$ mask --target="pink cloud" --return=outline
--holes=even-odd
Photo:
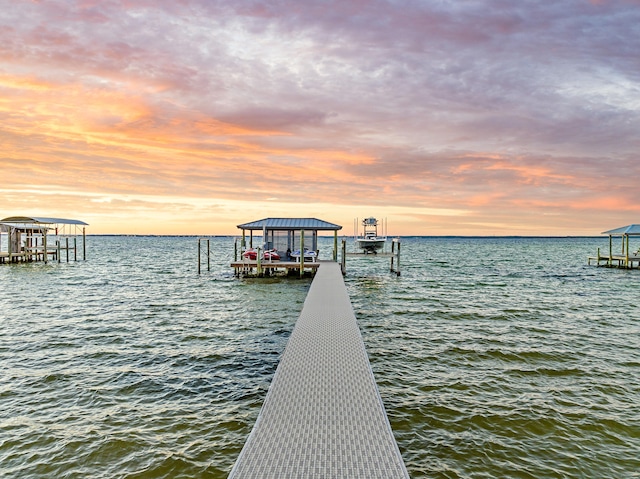
[[[364,1],[326,2],[181,1],[88,1],[19,3],[0,19],[0,162],[12,166],[8,184],[18,188],[34,183],[79,191],[236,199],[275,196],[291,203],[394,204],[410,209],[435,207],[468,210],[488,224],[488,217],[500,213],[503,225],[529,211],[579,212],[588,222],[589,210],[634,212],[640,198],[637,189],[640,113],[637,93],[640,9],[637,2],[558,2],[551,4],[508,2],[445,3]]]

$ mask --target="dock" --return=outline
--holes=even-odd
[[[409,478],[408,474],[396,442],[380,396],[342,275],[340,263],[321,261],[319,265],[302,310],[285,349],[256,422],[230,474],[229,479],[264,478]]]
[[[618,268],[635,269],[640,268],[640,256],[632,254],[617,254],[601,255],[599,250],[597,256],[588,256],[588,264],[591,265],[593,263],[598,266],[602,266]]]
[[[231,262],[231,266],[234,270],[236,276],[250,276],[254,275],[261,276],[265,275],[268,276],[282,271],[289,273],[298,271],[302,274],[307,270],[313,273],[320,267],[320,261],[306,261],[302,262],[296,261],[260,261],[243,259],[243,260]]]
[[[83,259],[86,259],[86,223],[80,220],[44,217],[13,216],[0,220],[0,263],[48,262],[53,259],[54,261],[61,262],[62,252],[66,253],[66,262],[70,262],[70,253],[73,257],[73,261],[77,261],[78,253],[77,238],[79,234],[78,229],[82,226],[82,251]]]
[[[640,247],[633,251],[630,245],[630,238],[636,239],[640,237],[640,224],[633,224],[606,231],[601,234],[609,235],[609,244],[607,254],[601,254],[599,247],[597,251],[597,256],[592,256],[588,257],[588,264],[594,262],[597,266],[601,266],[630,269],[640,268]],[[621,239],[621,249],[619,254],[613,253],[613,237]]]
[[[313,273],[319,268],[317,261],[319,257],[318,242],[319,233],[333,232],[334,244],[332,255],[333,261],[337,261],[337,233],[343,226],[314,218],[269,218],[237,225],[238,229],[242,230],[242,237],[236,240],[234,244],[234,260],[231,265],[235,269],[235,276],[250,275],[269,275],[278,271],[285,271],[289,274],[297,270],[302,277],[306,271]],[[254,232],[262,232],[261,241],[254,246]],[[249,231],[248,245],[246,235]],[[275,256],[276,260],[270,260]]]

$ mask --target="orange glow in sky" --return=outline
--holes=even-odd
[[[332,2],[329,9],[312,2],[300,10],[300,2],[256,3],[191,0],[180,2],[17,2],[0,16],[0,217],[19,215],[78,218],[90,224],[89,233],[164,234],[237,234],[235,225],[269,216],[316,217],[351,228],[354,217],[388,217],[390,235],[591,235],[620,225],[640,222],[640,95],[637,24],[640,20],[639,3],[577,1],[543,5],[515,2],[498,11],[488,5],[428,2]]]

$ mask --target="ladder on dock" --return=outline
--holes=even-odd
[[[396,442],[381,399],[338,263],[322,262],[309,290],[304,306],[286,347],[254,427],[231,472],[229,479],[264,478],[334,478],[342,477],[370,479],[377,478],[409,478],[408,474]]]

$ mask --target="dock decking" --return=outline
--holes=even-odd
[[[598,266],[603,266],[619,268],[627,268],[629,269],[640,268],[640,256],[634,255],[629,255],[629,256],[621,254],[617,255],[615,254],[603,256],[598,254],[598,256],[592,256],[588,257],[588,264],[590,265],[592,261]]]
[[[234,268],[236,277],[242,274],[247,275],[257,274],[260,275],[264,273],[268,274],[277,272],[278,271],[287,271],[300,270],[301,266],[301,262],[285,261],[261,261],[260,265],[256,260],[247,260],[235,261],[231,263],[231,267]],[[310,270],[313,272],[317,270],[320,265],[320,261],[304,261],[302,266],[303,270]]]
[[[230,474],[229,479],[262,478],[405,478],[409,477],[386,415],[338,263],[321,262],[293,331],[277,369],[256,423]]]

